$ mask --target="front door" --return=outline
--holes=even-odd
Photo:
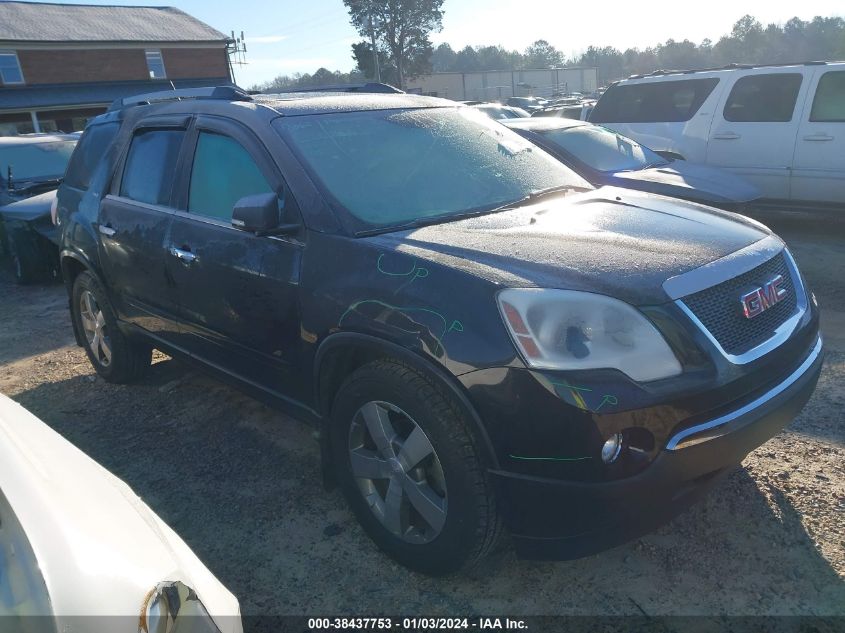
[[[800,108],[796,108],[806,90],[807,81],[802,74],[791,69],[773,69],[763,74],[750,74],[739,78],[718,106],[710,130],[707,147],[707,164],[725,168],[748,180],[760,189],[764,198],[777,199],[788,199],[791,167]]]
[[[199,117],[192,135],[194,148],[189,182],[185,186],[183,205],[173,220],[168,246],[167,268],[176,286],[183,329],[180,346],[209,364],[273,392],[300,400],[305,381],[291,371],[299,349],[300,336],[297,291],[303,245],[294,237],[257,236],[233,227],[231,221],[233,207],[241,197],[270,192],[279,192],[280,220],[291,219],[293,201],[268,153],[250,132],[235,122],[213,117]]]
[[[845,203],[845,70],[828,70],[823,66],[819,66],[808,94],[796,141],[794,165],[792,175],[792,196],[793,200]]]

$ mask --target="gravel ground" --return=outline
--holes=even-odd
[[[823,223],[786,218],[768,221],[785,237],[822,306],[827,355],[819,386],[808,406],[788,429],[757,450],[704,501],[653,534],[590,558],[562,563],[521,561],[505,549],[469,575],[437,580],[407,572],[379,553],[358,527],[338,492],[324,493],[318,473],[318,450],[307,427],[159,353],[152,372],[140,385],[108,385],[95,375],[81,349],[75,347],[62,286],[15,287],[8,275],[0,276],[0,392],[10,395],[130,485],[188,543],[215,574],[239,597],[244,615],[398,614],[451,615],[472,613],[522,615],[584,614],[715,615],[845,615],[845,287],[840,276],[845,267],[845,231],[812,230]]]

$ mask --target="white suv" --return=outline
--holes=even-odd
[[[798,65],[748,67],[735,65],[719,70],[658,72],[643,76],[635,76],[612,85],[601,98],[589,116],[590,121],[613,129],[667,156],[726,168],[756,184],[767,199],[835,203],[845,203],[845,62],[812,62]]]

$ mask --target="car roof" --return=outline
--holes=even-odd
[[[529,117],[531,118],[511,119],[499,121],[508,127],[522,129],[532,131],[545,131],[561,129],[566,129],[591,125],[584,121],[562,117]]]
[[[79,136],[71,134],[57,134],[35,133],[33,134],[25,134],[21,135],[0,137],[0,145],[26,145],[62,141],[79,141]]]
[[[325,114],[341,112],[352,112],[393,109],[424,108],[464,107],[454,101],[438,98],[407,94],[374,93],[313,92],[289,93],[252,95],[255,103],[271,108],[283,116],[296,116],[314,114]]]
[[[699,69],[686,69],[658,70],[644,74],[634,74],[627,78],[613,83],[644,83],[650,81],[656,81],[701,78],[718,77],[723,75],[727,72],[733,72],[752,71],[748,74],[756,74],[779,68],[783,69],[820,66],[826,66],[838,69],[845,65],[843,61],[807,61],[805,62],[796,62],[769,64],[748,64],[732,63],[724,66]]]

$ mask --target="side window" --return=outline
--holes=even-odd
[[[737,80],[726,102],[723,113],[725,120],[733,122],[789,122],[792,118],[803,76],[799,73],[775,73],[777,74],[754,75],[745,76]]]
[[[183,130],[165,129],[153,129],[137,131],[132,140],[125,166],[119,195],[144,203],[164,205],[169,204],[179,150],[185,133]]]
[[[80,141],[72,154],[65,177],[65,181],[69,186],[80,189],[87,189],[92,175],[101,158],[102,158],[113,141],[120,127],[119,123],[114,122],[91,126],[84,132]]]
[[[699,79],[671,80],[616,85],[607,90],[598,102],[590,115],[590,121],[596,123],[683,122],[692,118],[715,88],[719,81],[716,77]]]
[[[188,208],[189,212],[227,221],[231,220],[233,207],[238,200],[246,196],[263,193],[269,193],[273,191],[250,155],[240,144],[228,137],[213,133],[201,132],[198,139],[191,176]]]
[[[830,71],[823,74],[819,81],[815,95],[810,116],[810,122],[845,122],[845,71]]]

